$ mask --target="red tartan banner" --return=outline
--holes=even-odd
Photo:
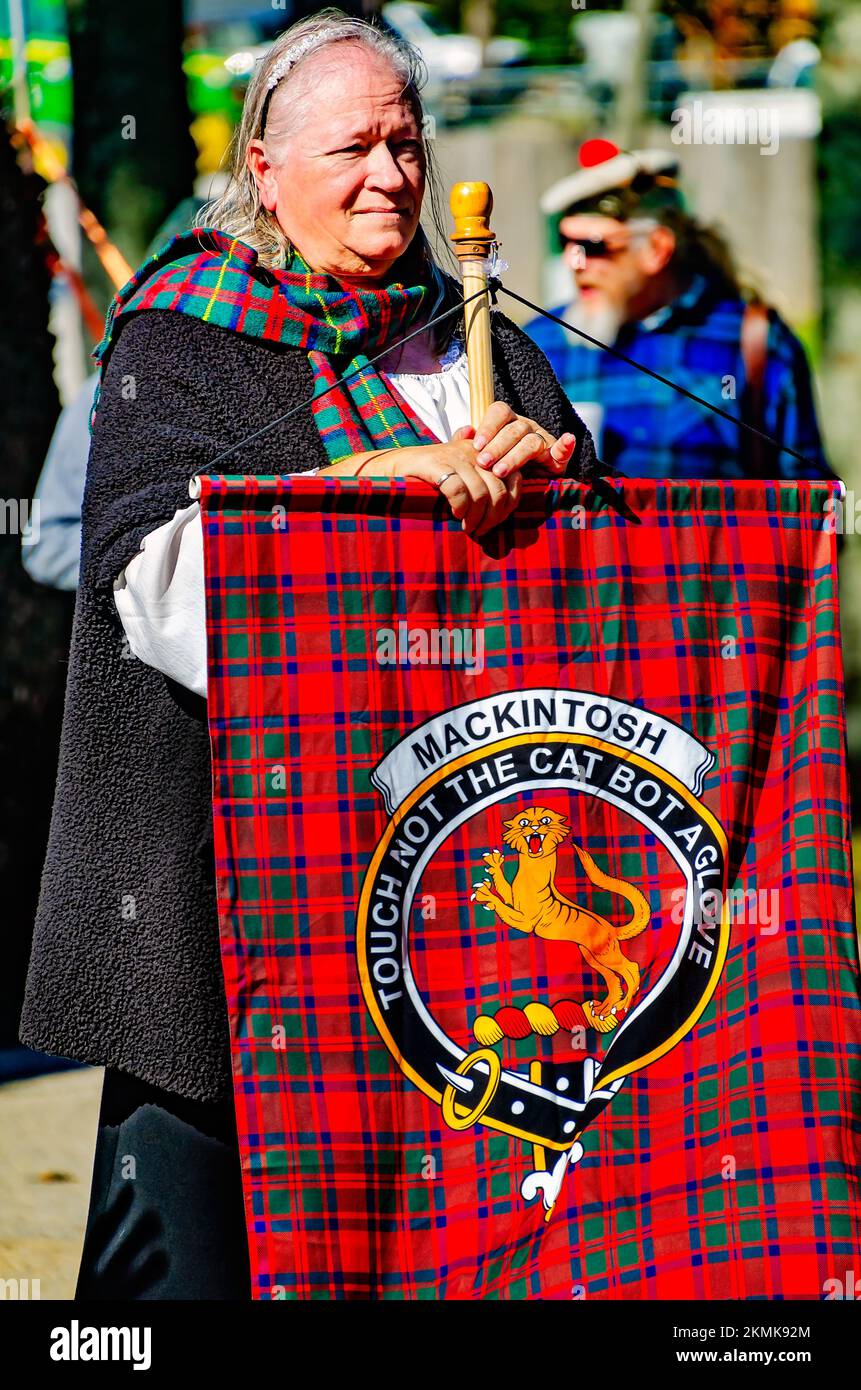
[[[297,1299],[824,1299],[861,1268],[858,946],[854,926],[835,543],[824,516],[836,485],[619,482],[599,493],[569,481],[529,484],[514,520],[482,542],[466,537],[443,500],[419,482],[222,476],[198,479],[204,522],[217,888],[254,1297]]]

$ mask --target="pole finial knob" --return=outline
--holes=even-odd
[[[451,189],[450,204],[455,229],[452,238],[458,256],[486,254],[496,239],[489,226],[489,219],[493,206],[493,196],[488,183],[473,181],[456,183]]]

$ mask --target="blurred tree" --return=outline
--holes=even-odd
[[[536,63],[549,65],[568,61],[572,53],[571,23],[576,7],[567,0],[486,0],[442,0],[433,7],[454,29],[477,33],[482,37],[499,34],[520,38],[529,43],[531,60]],[[590,10],[616,6],[612,0],[588,0]],[[488,34],[484,32],[489,19],[493,25]],[[586,0],[578,8],[586,8]]]
[[[818,163],[820,226],[827,311],[832,312],[845,287],[861,288],[861,219],[858,215],[857,181],[861,167],[861,6],[846,7],[841,0],[833,0],[822,15],[822,41],[823,61],[818,71],[816,86],[822,106],[823,127],[817,145]]]
[[[48,327],[50,277],[40,243],[44,230],[40,201],[44,186],[41,178],[19,166],[4,118],[0,122],[0,217],[4,231],[4,254],[0,261],[0,381],[3,398],[1,531],[0,540],[0,742],[3,774],[0,784],[0,900],[3,904],[4,969],[0,974],[0,1048],[14,1047],[54,790],[74,596],[43,588],[31,580],[21,564],[21,520],[32,499],[60,406],[53,378],[53,340]]]
[[[776,54],[787,42],[800,37],[814,37],[816,28],[817,0],[664,0],[662,7],[676,22],[684,45],[699,47],[704,40],[713,47],[714,57],[717,63],[767,58]]]
[[[177,203],[192,192],[195,175],[195,147],[189,130],[191,119],[182,64],[183,24],[182,6],[174,0],[149,0],[144,10],[131,11],[112,0],[69,0],[69,28],[73,75],[74,111],[72,170],[85,203],[92,207],[131,264],[137,265],[156,229]]]
[[[664,0],[654,7],[674,20],[679,33],[680,50],[684,56],[701,58],[707,52],[718,70],[716,81],[721,83],[721,66],[731,61],[760,59],[776,54],[783,45],[797,37],[814,37],[819,0]],[[477,11],[495,12],[495,32],[520,37],[530,42],[533,61],[551,64],[567,61],[571,55],[571,20],[578,12],[625,9],[624,0],[441,0],[433,7],[454,27],[480,34],[486,17],[473,18]]]

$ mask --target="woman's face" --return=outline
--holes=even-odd
[[[261,141],[251,143],[248,160],[259,187],[263,205],[274,214],[283,231],[313,268],[348,282],[379,279],[408,247],[418,226],[425,184],[426,166],[421,127],[396,75],[385,62],[359,45],[338,44],[309,56],[286,100],[288,119],[299,123],[279,142],[278,88],[273,95],[267,123],[269,154],[278,164],[270,164]]]

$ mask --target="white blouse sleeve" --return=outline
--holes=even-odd
[[[172,520],[151,531],[141,542],[141,548],[114,581],[114,600],[133,655],[206,699],[207,691],[207,657],[202,527],[198,502],[176,511]]]
[[[114,601],[133,655],[205,699],[207,695],[207,649],[202,525],[198,501],[176,511],[173,518],[144,536],[139,551],[113,581]],[[306,475],[319,472],[318,468],[304,470]]]

